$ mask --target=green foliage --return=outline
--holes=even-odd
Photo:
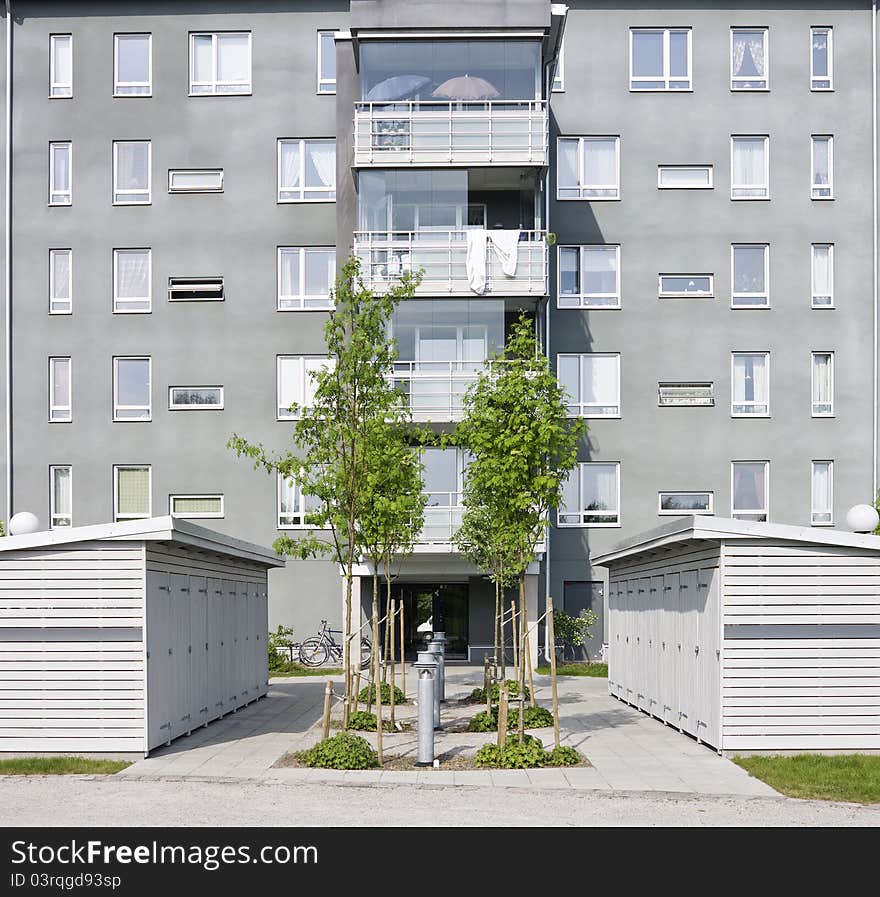
[[[468,727],[468,732],[482,732],[497,731],[498,720],[497,716],[498,712],[498,707],[493,707],[490,715],[484,710],[479,712],[473,716],[469,722]]]
[[[366,704],[370,704],[375,703],[376,699],[375,685],[371,683],[369,686],[362,688],[358,695],[359,702]],[[391,687],[389,682],[382,682],[380,688],[381,701],[382,705],[390,705],[391,701]],[[395,686],[395,704],[397,705],[405,703],[406,699],[404,692],[399,688]]]
[[[3,521],[0,521],[0,537],[2,537],[6,535]]]
[[[548,752],[548,759],[546,765],[551,767],[570,766],[576,765],[581,762],[582,758],[575,749],[569,746],[561,745]]]
[[[95,759],[73,756],[52,756],[48,757],[19,757],[0,760],[0,775],[59,775],[82,774],[114,774],[132,765],[130,762],[104,759]]]
[[[553,716],[546,708],[527,706],[524,713],[524,729],[541,728],[553,725]],[[497,731],[498,721],[498,708],[493,706],[491,714],[487,714],[485,710],[481,711],[471,718],[468,727],[468,731],[477,732]],[[516,728],[518,724],[519,714],[518,708],[510,708],[508,715],[508,731]]]
[[[559,766],[574,765],[581,762],[581,757],[574,749],[567,747],[556,748],[552,751],[546,751],[540,739],[526,734],[521,742],[517,735],[508,735],[501,750],[495,743],[489,743],[481,747],[475,756],[475,764],[480,767],[512,769],[523,768],[528,769],[549,766]]]
[[[313,747],[300,753],[298,758],[308,766],[333,769],[368,769],[378,767],[378,754],[364,738],[348,731],[342,731],[332,737],[322,741]]]
[[[270,674],[274,677],[307,677],[318,676],[323,677],[340,675],[344,672],[342,668],[333,668],[323,667],[317,668],[304,666],[296,662],[287,662],[274,669],[270,670]]]
[[[607,663],[594,663],[573,662],[557,665],[557,675],[562,676],[571,676],[598,677],[607,678],[608,674],[608,667]],[[549,665],[538,666],[536,670],[537,674],[548,675],[552,672]]]
[[[268,654],[268,667],[270,672],[279,672],[286,671],[291,665],[290,652],[284,649],[293,646],[293,629],[279,625],[275,631],[269,631],[267,640]]]
[[[566,646],[570,648],[582,646],[586,640],[592,637],[592,627],[598,623],[598,615],[593,611],[586,608],[582,609],[578,617],[573,617],[560,609],[554,608],[553,613],[553,623],[555,636],[563,641]]]
[[[856,802],[866,804],[880,804],[880,756],[859,754],[828,756],[809,754],[788,756],[764,756],[734,757],[734,762],[781,793],[791,797],[806,799]]]
[[[878,490],[874,505],[875,509],[880,513],[880,490]],[[880,535],[880,522],[873,532],[876,535]]]
[[[376,715],[366,711],[359,710],[350,714],[348,724],[348,729],[352,730],[369,731],[376,731],[377,724]],[[394,728],[389,720],[383,720],[383,731],[394,731]]]
[[[466,699],[466,703],[473,704],[486,703],[486,696],[485,687],[474,689]],[[511,700],[519,698],[519,685],[515,680],[507,679],[506,683],[508,690],[508,698]],[[500,699],[500,684],[494,683],[490,689],[490,701],[493,705],[498,703]],[[524,695],[526,700],[529,700],[531,696],[530,690],[528,686],[524,686]]]

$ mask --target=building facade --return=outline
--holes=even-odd
[[[300,529],[308,498],[237,460],[225,445],[232,432],[280,450],[290,442],[290,403],[308,400],[309,372],[320,363],[333,272],[352,251],[376,289],[404,270],[424,268],[423,285],[390,323],[400,351],[394,379],[409,397],[415,419],[454,427],[463,392],[522,311],[529,316],[588,431],[562,507],[528,576],[530,614],[548,592],[570,612],[604,606],[604,580],[589,558],[672,515],[703,513],[812,526],[839,526],[849,506],[871,500],[877,485],[876,11],[871,3],[659,4],[489,0],[479,4],[363,0],[316,2],[21,2],[4,20],[4,167],[5,385],[5,509],[34,511],[47,527],[174,513],[266,545],[283,529]],[[450,537],[460,516],[462,458],[431,449],[425,456],[428,507],[422,545],[398,577],[412,632],[443,600],[453,653],[476,660],[491,641],[492,588],[451,549]],[[316,559],[272,572],[269,624],[293,625],[301,637],[342,616],[339,571]]]

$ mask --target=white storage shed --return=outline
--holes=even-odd
[[[687,517],[625,541],[593,561],[609,569],[609,693],[723,752],[747,751],[880,749],[880,537],[839,531],[700,516]]]
[[[0,752],[114,751],[143,753],[256,700],[267,692],[267,571],[285,562],[272,551],[169,516],[0,538]]]

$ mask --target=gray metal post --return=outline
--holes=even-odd
[[[436,644],[438,650],[435,652],[438,660],[438,688],[440,701],[445,703],[445,640],[446,642],[445,632],[434,632],[432,636],[432,642]],[[428,650],[432,650],[430,646]]]
[[[440,728],[441,679],[443,665],[442,646],[432,637],[427,646],[428,653],[432,656],[437,666],[435,674],[434,691],[434,726],[436,730]]]
[[[415,666],[418,677],[418,757],[416,766],[433,766],[434,757],[435,699],[435,677],[437,666],[434,655],[429,652],[419,652]]]

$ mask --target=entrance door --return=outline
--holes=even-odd
[[[446,636],[446,657],[450,659],[466,659],[468,655],[469,634],[468,629],[468,616],[469,612],[468,587],[467,583],[422,584],[403,583],[392,585],[392,596],[404,603],[404,630],[405,648],[407,659],[415,659],[417,652],[423,650],[434,625],[442,623]]]

